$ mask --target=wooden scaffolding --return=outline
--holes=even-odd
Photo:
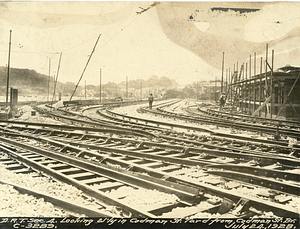
[[[300,83],[299,79],[300,75],[300,67],[285,66],[276,70],[273,69],[274,57],[274,50],[272,50],[272,54],[271,65],[268,61],[268,45],[266,51],[266,59],[263,64],[262,56],[260,59],[260,65],[259,74],[256,74],[256,54],[254,54],[254,71],[251,72],[252,68],[251,65],[252,63],[250,55],[249,68],[248,70],[248,63],[243,63],[238,71],[238,62],[236,69],[233,73],[228,75],[226,70],[226,75],[225,88],[227,100],[232,106],[231,112],[238,111],[244,114],[260,117],[278,119],[300,121],[300,98],[299,94],[300,90]]]

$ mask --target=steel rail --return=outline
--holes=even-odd
[[[224,120],[228,123],[225,123],[223,119],[221,122],[220,118],[206,117],[207,118],[200,117],[194,118],[187,115],[179,114],[163,110],[162,108],[165,107],[172,105],[174,103],[169,103],[171,104],[167,104],[160,106],[157,107],[156,110],[151,109],[141,108],[144,112],[148,112],[159,115],[163,113],[164,114],[174,118],[179,118],[183,120],[194,122],[201,122],[210,123],[218,126],[227,127],[233,127],[248,130],[257,131],[274,134],[277,129],[277,127],[264,128],[264,126],[260,125],[250,124],[250,126],[247,125],[242,123],[232,121]],[[280,129],[281,134],[288,135],[286,136],[300,137],[300,131],[293,130],[287,129]]]
[[[279,141],[263,139],[252,138],[244,136],[231,134],[219,133],[219,132],[207,129],[208,128],[193,127],[186,125],[175,124],[163,122],[160,122],[152,120],[141,119],[137,117],[129,116],[127,116],[128,120],[128,122],[131,120],[136,120],[136,122],[140,120],[143,121],[148,124],[149,123],[153,123],[153,124],[173,127],[177,127],[183,129],[191,130],[210,133],[211,135],[233,139],[237,141],[237,140],[241,140],[245,142],[253,142],[266,144],[273,145],[288,146],[288,145],[287,141]],[[115,117],[120,116],[118,117],[123,117],[123,115],[117,113],[112,111],[106,111]],[[159,112],[154,112],[153,110],[149,112],[151,112],[157,115],[163,116],[164,117],[168,116],[167,114]],[[175,114],[170,116],[174,118],[174,120],[181,119],[181,115],[179,115]],[[192,118],[192,123],[200,123],[193,119]],[[148,112],[148,109],[143,109],[144,111],[147,110]],[[206,124],[208,123],[204,122],[202,123]],[[190,117],[188,119],[191,121]]]
[[[131,150],[126,150],[113,147],[107,147],[102,145],[92,144],[84,144],[79,142],[69,141],[64,141],[64,143],[59,143],[55,140],[55,145],[60,145],[61,148],[65,142],[70,145],[64,146],[64,150],[68,149],[72,145],[84,145],[90,149],[94,149],[107,152],[123,154],[124,155],[135,156],[141,158],[145,158],[152,159],[160,161],[168,161],[166,162],[182,165],[182,164],[192,166],[203,166],[209,168],[221,169],[225,169],[240,173],[239,178],[243,181],[254,184],[260,183],[261,186],[271,188],[280,191],[297,195],[299,192],[299,187],[287,183],[287,184],[273,180],[269,181],[269,178],[265,178],[261,176],[271,176],[278,177],[284,179],[288,178],[298,182],[300,177],[295,174],[289,174],[284,172],[271,169],[266,169],[254,167],[237,165],[235,164],[226,164],[214,162],[214,163],[208,161],[204,159],[197,159],[191,160],[187,158],[181,157],[169,157],[168,155],[158,154],[143,153]],[[53,140],[31,136],[29,136],[35,139],[50,142],[54,141]],[[205,152],[209,153],[211,150],[198,149],[198,152],[201,153]],[[5,133],[5,135],[12,136],[17,136],[20,134],[10,133]],[[249,173],[256,175],[254,176],[248,175]],[[192,150],[197,152],[196,147]],[[294,162],[299,165],[299,161]],[[235,179],[238,179],[238,177],[231,177]],[[188,148],[184,150],[187,152]],[[143,145],[147,145],[144,142]]]
[[[265,201],[259,200],[253,197],[247,198],[247,199],[254,203],[260,206],[264,209],[271,209],[278,213],[281,209],[281,216],[284,213],[285,216],[291,216],[291,215],[295,216],[297,213],[294,209],[287,207],[285,207],[283,211],[283,205],[277,203],[273,203]],[[193,182],[189,182],[191,181],[183,180],[185,181],[180,181],[180,183],[192,185],[192,187],[201,187],[203,191],[204,190],[213,193],[217,193],[228,196],[233,197],[233,199],[235,199],[246,198],[246,197],[242,195],[238,195],[233,192],[222,190],[220,188],[216,187],[211,187],[210,185],[196,184]],[[84,151],[86,150],[79,149],[80,153],[83,157],[84,155],[97,156],[101,160],[98,155],[89,151]],[[13,144],[14,145],[19,145],[23,147],[24,147],[24,144],[19,143],[12,140],[5,139],[5,142],[9,142]],[[164,183],[171,180],[176,178],[169,176],[164,176]],[[138,168],[141,167],[137,165],[130,167],[130,170],[134,168]],[[104,160],[111,160],[111,158],[109,158],[105,157]],[[119,149],[113,152],[115,153],[119,153]],[[62,144],[57,142],[53,141],[53,143],[58,144]],[[30,149],[33,146],[29,146]],[[60,155],[61,158],[64,155]],[[177,177],[177,182],[179,182],[178,179]],[[67,148],[69,147],[71,146],[67,146]],[[82,163],[84,162],[80,162],[80,164]],[[4,140],[3,138],[0,139]],[[40,148],[39,151],[41,150]],[[77,161],[76,164],[78,163]]]
[[[0,137],[1,141],[23,149],[29,150],[52,159],[53,160],[58,160],[65,164],[60,166],[70,170],[67,165],[72,165],[84,169],[85,173],[82,173],[87,177],[87,181],[89,181],[88,177],[92,177],[91,173],[101,174],[101,176],[110,177],[122,183],[137,187],[151,188],[164,191],[168,193],[172,193],[176,195],[184,201],[188,202],[192,202],[198,199],[199,190],[191,187],[186,187],[180,184],[172,183],[167,181],[161,182],[161,180],[152,177],[151,179],[144,175],[136,176],[130,172],[113,168],[104,164],[98,164],[82,160],[82,158],[68,156],[61,153],[71,147],[80,154],[85,153],[85,150],[70,146],[66,146],[63,144],[56,141],[52,141],[47,140],[48,144],[50,142],[61,147],[60,153],[57,153],[17,141],[10,139]],[[126,205],[120,201],[106,195],[102,192],[96,191],[83,185],[84,180],[77,181],[62,174],[57,174],[57,172],[50,168],[46,168],[39,163],[26,160],[26,158],[17,154],[17,152],[13,152],[15,157],[31,166],[39,169],[56,178],[68,183],[72,184],[88,193],[89,195],[99,199],[109,204],[113,204],[119,206],[123,209],[130,212],[136,216],[153,217],[151,213],[136,209]],[[42,141],[47,141],[44,139],[39,139]],[[85,175],[86,173],[90,173],[89,175]]]
[[[52,203],[54,206],[62,208],[68,210],[69,212],[84,215],[90,217],[112,217],[116,216],[107,212],[100,211],[96,209],[91,209],[91,207],[86,207],[78,204],[72,203],[61,198],[55,197],[52,196],[46,193],[40,192],[42,191],[37,191],[21,185],[20,184],[16,184],[10,181],[5,180],[0,180],[1,185],[2,184],[11,186],[22,194],[25,194],[33,196],[37,198],[42,198],[47,202]],[[2,150],[8,151],[9,150],[4,148],[6,147],[0,146]]]
[[[215,109],[210,109],[204,110],[200,108],[202,107],[197,106],[198,110],[206,114],[215,116],[216,115],[227,118],[237,119],[242,121],[257,122],[259,121],[260,122],[268,124],[271,124],[277,127],[286,127],[288,126],[290,128],[300,128],[300,123],[296,121],[286,120],[280,120],[267,118],[259,117],[253,117],[248,115],[242,114],[230,113],[222,111],[214,110]],[[191,107],[195,107],[193,106],[191,106],[187,108],[188,111]],[[191,112],[196,114],[198,114],[194,112],[192,110]]]
[[[207,155],[222,156],[233,158],[239,158],[243,160],[260,160],[267,164],[274,163],[278,163],[289,166],[300,166],[300,161],[293,156],[282,154],[277,155],[274,153],[262,152],[258,152],[254,150],[241,149],[237,147],[233,147],[229,145],[219,145],[206,143],[201,141],[200,136],[196,139],[191,140],[178,137],[169,136],[163,135],[159,135],[158,142],[148,142],[143,139],[141,140],[133,139],[116,137],[104,135],[95,135],[93,132],[95,131],[83,131],[80,133],[54,129],[50,129],[40,128],[41,129],[26,127],[7,127],[5,126],[1,128],[4,131],[11,131],[14,129],[28,133],[29,132],[36,135],[45,135],[53,137],[57,136],[60,141],[64,141],[60,137],[77,140],[96,140],[97,143],[112,141],[115,142],[123,142],[131,144],[141,144],[148,147],[156,147],[175,150],[178,150],[182,152],[189,153],[193,150],[196,155],[205,152]],[[168,142],[163,143],[162,140],[166,141]]]

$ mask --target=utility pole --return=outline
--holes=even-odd
[[[51,58],[49,58],[49,70],[48,74],[49,78],[48,81],[48,89],[47,98],[47,102],[49,102],[49,98],[50,88],[50,76],[51,62]]]
[[[9,46],[8,62],[7,77],[7,81],[6,96],[6,108],[8,105],[8,101],[9,85],[9,81],[10,65],[10,61],[11,45],[11,38],[12,30],[10,30]]]
[[[61,62],[62,55],[62,51],[60,54],[59,60],[58,67],[56,75],[56,79],[54,76],[54,87],[52,100],[51,104],[51,108],[49,109],[52,109],[53,101],[55,98],[56,86],[57,84],[59,71]]]
[[[221,93],[223,93],[223,79],[224,65],[224,53],[223,51],[222,65],[222,72],[221,85]]]
[[[86,79],[85,81],[85,100],[86,98]]]
[[[268,44],[266,44],[266,53],[265,68],[265,89],[266,93],[264,94],[266,94],[265,98],[266,100],[268,93],[266,92],[269,92],[268,87],[267,71],[268,65],[267,67],[268,61]],[[268,108],[267,106],[269,105],[267,103],[266,106],[265,118],[267,118]]]
[[[214,91],[215,95],[215,101],[217,101],[216,95],[217,81],[217,77],[215,77],[215,87]]]

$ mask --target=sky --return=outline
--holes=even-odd
[[[100,68],[101,72],[102,83],[113,82],[118,83],[126,80],[126,76],[130,80],[142,79],[147,80],[153,75],[170,77],[182,85],[198,81],[220,79],[222,74],[222,53],[225,52],[225,64],[224,71],[229,68],[233,69],[235,62],[246,62],[251,54],[257,51],[257,58],[264,55],[266,43],[269,43],[270,50],[275,48],[275,67],[281,67],[287,64],[300,66],[299,56],[300,40],[299,3],[282,3],[278,4],[268,3],[255,4],[209,3],[162,2],[140,14],[136,14],[150,6],[154,2],[100,2],[96,1],[88,2],[69,1],[65,2],[49,2],[43,1],[13,2],[0,2],[0,66],[7,66],[10,31],[11,29],[11,49],[10,66],[14,68],[23,68],[32,69],[45,75],[58,76],[58,81],[77,83],[82,75],[81,85],[88,84],[99,85]],[[209,9],[215,6],[220,7],[251,8],[260,9],[260,11],[241,15],[233,11],[223,12],[213,12]],[[89,58],[91,58],[84,73],[83,72]],[[98,42],[95,46],[98,36],[100,37]],[[193,20],[189,19],[193,14]],[[60,54],[61,61],[59,66]]]

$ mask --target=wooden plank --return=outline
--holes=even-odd
[[[163,163],[161,162],[150,162],[152,163],[148,163],[141,166],[142,167],[149,167],[163,165]]]
[[[25,167],[24,165],[16,164],[12,164],[4,167],[9,170],[14,170],[26,168]]]
[[[271,97],[270,95],[261,105],[251,116],[252,117],[253,117],[258,114],[261,109],[270,101]]]
[[[157,210],[163,209],[169,207],[173,207],[177,206],[178,203],[156,203],[158,204],[153,204],[145,206],[143,206],[143,209],[148,212],[159,211]]]
[[[116,182],[106,182],[99,185],[96,185],[92,186],[92,188],[100,190],[109,189],[118,187],[126,185],[124,183]]]
[[[92,176],[96,174],[89,172],[83,172],[81,173],[80,173],[68,175],[68,177],[72,177],[74,179],[87,176]]]
[[[45,160],[47,158],[43,157],[39,156],[40,157],[32,158],[33,161],[41,160]]]
[[[15,173],[27,173],[31,171],[27,168],[22,168],[24,169],[14,170]]]
[[[60,167],[67,167],[71,166],[66,164],[60,163],[58,164],[54,164],[50,166],[48,166],[52,169],[56,169]]]
[[[69,168],[60,170],[57,170],[62,173],[73,172],[78,172],[83,171],[81,169],[74,167]]]
[[[180,169],[182,167],[178,165],[170,165],[172,166],[168,166],[155,169],[155,170],[164,171],[176,169]]]
[[[13,160],[8,160],[10,161],[5,161],[1,162],[2,164],[6,165],[15,164],[19,164],[17,162]]]
[[[87,185],[95,183],[100,183],[105,181],[109,181],[109,178],[103,177],[98,177],[96,178],[86,179],[79,182],[86,184],[89,184]]]
[[[59,161],[55,160],[44,160],[46,161],[41,161],[37,163],[44,164],[49,164],[56,163]],[[61,164],[60,163],[60,165],[61,165]]]

